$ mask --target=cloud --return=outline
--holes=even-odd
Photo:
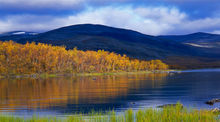
[[[138,0],[140,1],[134,0],[0,0],[0,14],[2,18],[13,15],[29,14],[34,15],[38,15],[59,16],[67,16],[85,11],[88,7],[97,8],[102,8],[110,6],[122,6],[120,7],[132,5],[133,7],[137,7],[141,6],[145,7],[152,6],[157,7],[162,6],[171,7],[169,6],[174,6],[180,10],[186,12],[192,18],[200,18],[217,16],[216,13],[219,13],[220,9],[219,8],[220,4],[219,0]]]
[[[75,9],[80,7],[84,8],[86,6],[101,7],[115,5],[161,5],[174,5],[180,7],[183,5],[183,6],[193,8],[206,8],[210,6],[212,7],[219,8],[218,6],[220,5],[219,0],[142,0],[137,2],[137,0],[0,0],[0,7],[6,9],[10,9],[11,7],[27,10],[28,7],[30,10],[42,8],[40,9],[46,9],[51,8],[55,10],[56,9],[61,9],[75,10]]]
[[[210,33],[216,34],[220,34],[220,30],[215,30]]]
[[[0,0],[0,4],[3,5],[12,6],[25,7],[42,7],[40,8],[45,7],[56,7],[58,8],[62,6],[71,7],[69,6],[77,5],[83,2],[85,0]],[[31,8],[33,9],[35,8]]]
[[[56,22],[56,17],[54,16],[45,16],[27,15],[15,15],[11,16],[7,16],[4,20],[0,20],[0,32],[4,32],[17,30],[32,31],[44,31],[59,27],[63,26],[63,24],[59,22]]]
[[[28,14],[7,16],[5,19],[0,19],[0,32],[7,31],[17,30],[38,31],[44,31],[57,28],[59,27],[77,24],[86,24],[84,23],[101,24],[116,27],[130,29],[138,31],[147,34],[155,35],[168,34],[179,34],[195,32],[200,31],[211,32],[214,30],[220,30],[220,18],[209,18],[209,17],[197,19],[191,19],[187,13],[181,11],[175,7],[170,7],[160,6],[154,7],[152,6],[148,7],[118,6],[108,6],[106,7],[96,8],[90,7],[86,10],[78,13],[62,17],[50,15],[32,15]]]
[[[183,13],[179,12],[179,10],[175,8],[157,7],[156,8],[152,7],[145,8],[141,7],[135,8],[127,6],[128,7],[106,7],[98,9],[91,9],[73,16],[70,16],[66,18],[58,19],[55,21],[60,21],[60,23],[65,23],[65,25],[78,24],[88,23],[99,24],[109,25],[110,26],[123,28],[136,30],[142,32],[142,33],[153,34],[153,35],[158,34],[165,33],[172,29],[174,24],[178,24],[182,21],[181,20],[185,18],[185,13]]]
[[[187,20],[183,22],[184,23],[178,26],[179,30],[186,31],[186,32],[190,32],[203,31],[210,32],[216,29],[220,29],[220,18],[210,18],[208,17],[206,18],[194,20]]]

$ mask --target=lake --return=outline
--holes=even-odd
[[[179,101],[185,106],[200,109],[211,109],[220,106],[219,102],[212,106],[204,104],[206,101],[215,98],[220,98],[220,69],[206,69],[204,70],[189,70],[181,72],[161,73],[140,74],[124,75],[115,75],[93,76],[62,77],[50,78],[34,78],[0,79],[0,113],[5,114],[12,114],[20,116],[30,116],[34,115],[45,116],[49,115],[64,116],[79,112],[104,111],[113,109],[118,112],[123,111],[129,108],[136,109],[140,109],[148,107],[155,107],[159,105],[175,103]]]

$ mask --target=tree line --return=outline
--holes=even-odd
[[[129,71],[133,71],[156,70],[164,70],[168,69],[168,65],[159,60],[143,61],[136,59],[131,59],[125,55],[122,55],[102,50],[94,51],[82,51],[75,48],[71,50],[66,50],[66,48],[61,46],[54,46],[46,44],[39,43],[37,44],[33,42],[24,44],[24,45],[16,43],[12,41],[8,41],[4,42],[0,41],[0,74],[22,74],[45,73],[81,73],[102,72],[106,72]]]

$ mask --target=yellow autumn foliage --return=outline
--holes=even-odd
[[[58,46],[54,46],[46,44],[38,43],[40,44],[32,43],[27,43],[23,45],[11,41],[1,42],[0,40],[0,74],[6,75],[7,74],[23,74],[46,73],[67,73],[102,72],[126,71],[133,71],[156,70],[164,70],[168,68],[168,66],[159,60],[143,61],[135,59],[131,59],[125,55],[122,56],[119,54],[102,50],[94,51],[82,51],[75,48],[72,50],[66,50],[65,47]]]

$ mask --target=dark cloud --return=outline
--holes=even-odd
[[[113,6],[114,5],[123,5],[144,6],[175,6],[179,8],[181,10],[183,10],[188,13],[193,15],[195,17],[202,17],[207,16],[214,15],[213,11],[220,10],[219,5],[220,7],[220,3],[219,0],[138,0],[140,1],[134,0],[0,0],[0,10],[1,14],[17,14],[21,13],[30,14],[55,14],[60,15],[65,14],[76,13],[85,10],[88,6],[93,7]]]

